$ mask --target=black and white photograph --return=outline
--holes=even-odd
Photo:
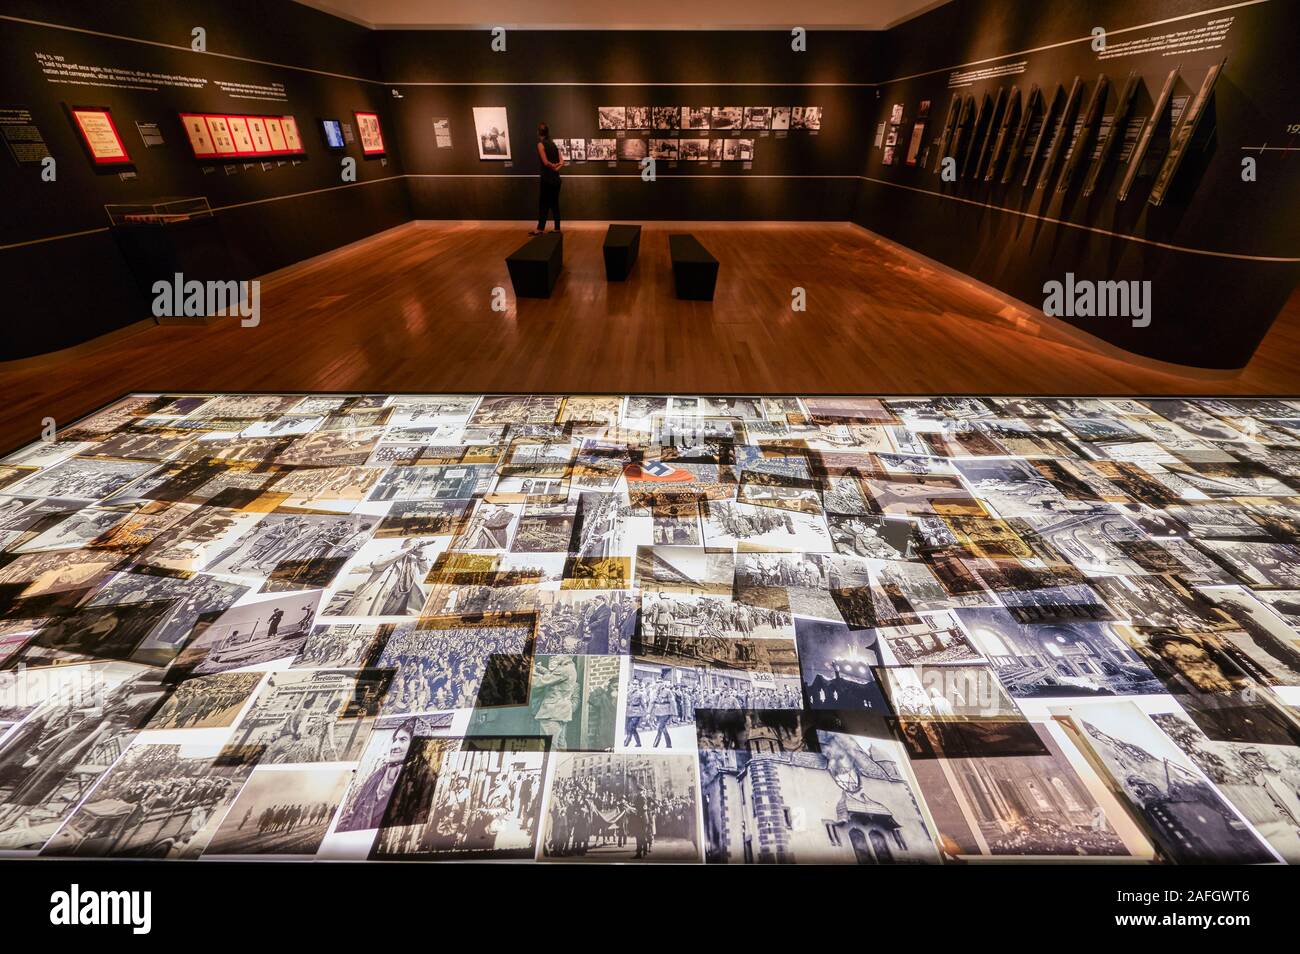
[[[711,112],[711,129],[717,130],[743,129],[744,107],[738,106],[713,106]]]
[[[253,751],[238,754],[220,753],[213,747],[160,744],[139,744],[132,746],[95,787],[41,853],[47,856],[72,856],[156,858],[197,858],[203,851],[257,762]]]
[[[624,755],[606,756],[584,753],[559,753],[553,756],[554,768],[548,787],[541,857],[547,860],[586,862],[614,861],[677,862],[698,861],[701,857],[701,840],[699,835],[696,760],[693,755]]]
[[[259,768],[252,773],[206,847],[205,856],[268,855],[310,857],[320,848],[352,775],[347,769],[325,766],[308,768]]]
[[[234,607],[221,615],[184,649],[177,659],[178,665],[191,665],[194,675],[206,675],[263,664],[296,656],[300,652],[310,633],[322,595],[320,590],[259,600]]]
[[[648,156],[648,142],[646,138],[632,137],[625,137],[617,140],[617,157],[619,160],[640,161]]]
[[[272,671],[229,737],[237,750],[257,748],[259,765],[355,761],[364,748],[390,676],[381,670],[312,670]]]
[[[614,161],[617,157],[617,148],[618,140],[614,138],[596,138],[587,140],[586,154],[589,161]]]
[[[480,160],[511,160],[511,145],[506,106],[474,106],[473,113],[475,132]]]
[[[712,108],[707,106],[682,106],[680,114],[680,125],[672,128],[679,128],[683,130],[707,130],[711,127]]]
[[[1140,695],[1161,692],[1163,686],[1138,655],[1107,623],[1021,624],[1004,609],[960,609],[955,612],[966,632],[999,674],[999,678],[1014,698],[1114,695]]]
[[[602,130],[619,130],[627,128],[627,106],[599,106],[598,111],[598,128]]]
[[[823,110],[821,106],[796,106],[792,108],[791,119],[791,129],[817,131],[821,129]]]
[[[1067,725],[1081,748],[1092,753],[1105,775],[1120,796],[1137,809],[1154,844],[1173,863],[1268,863],[1274,858],[1251,828],[1195,766],[1188,754],[1179,749],[1138,707],[1126,701],[1085,707],[1052,707],[1053,716]]]
[[[543,738],[482,737],[462,740],[444,750],[428,803],[411,807],[418,809],[413,818],[386,818],[370,856],[378,860],[529,859],[535,857],[542,820],[541,808],[546,764],[550,756]]]
[[[652,129],[663,131],[674,130],[681,128],[681,113],[679,107],[673,106],[651,106]]]
[[[929,806],[945,856],[956,858],[999,857],[1066,857],[1071,859],[1133,857],[1132,852],[1044,724],[1030,723],[1042,750],[1033,754],[991,758],[969,757],[913,758],[910,764],[922,796]],[[921,721],[910,723],[928,732],[938,733],[943,723]],[[984,797],[981,793],[997,793],[995,798]]]
[[[534,636],[532,619],[514,621],[487,617],[481,622],[462,622],[453,618],[438,621],[439,627],[403,625],[390,637],[377,664],[378,668],[395,670],[382,710],[383,714],[440,712],[484,705],[517,705],[526,703]]]

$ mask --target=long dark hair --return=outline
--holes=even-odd
[[[551,137],[548,124],[543,121],[538,124],[538,134],[544,141],[549,141]]]

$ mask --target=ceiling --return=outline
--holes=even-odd
[[[697,0],[657,0],[646,4],[600,0],[296,0],[301,3],[375,29],[438,28],[462,29],[498,26],[540,29],[789,29],[797,25],[810,29],[885,29],[935,7],[948,0],[809,0],[795,5],[788,0],[712,0],[704,5]]]

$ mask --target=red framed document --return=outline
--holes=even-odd
[[[295,118],[291,116],[285,116],[281,118],[281,123],[288,151],[296,153],[304,152]]]
[[[354,116],[357,124],[358,137],[365,155],[382,155],[385,151],[380,122],[378,115],[372,112],[355,112]]]
[[[241,154],[252,154],[257,151],[249,130],[247,117],[239,116],[227,116],[226,119],[236,151]]]
[[[206,116],[205,118],[213,143],[218,155],[225,156],[237,155],[237,152],[226,116]]]
[[[250,135],[257,152],[263,154],[269,154],[273,152],[267,130],[264,117],[247,117],[248,125]]]
[[[268,137],[270,141],[272,152],[280,153],[286,151],[286,143],[281,119],[267,117],[265,121]]]
[[[109,107],[71,106],[68,110],[80,134],[84,146],[95,165],[113,165],[128,164],[132,162],[113,121]]]
[[[192,150],[196,158],[204,158],[216,156],[217,152],[210,133],[204,116],[200,114],[181,113],[180,118]]]

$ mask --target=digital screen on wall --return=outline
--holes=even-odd
[[[340,121],[336,119],[321,119],[323,133],[327,146],[332,149],[341,149],[345,148],[345,140]]]

